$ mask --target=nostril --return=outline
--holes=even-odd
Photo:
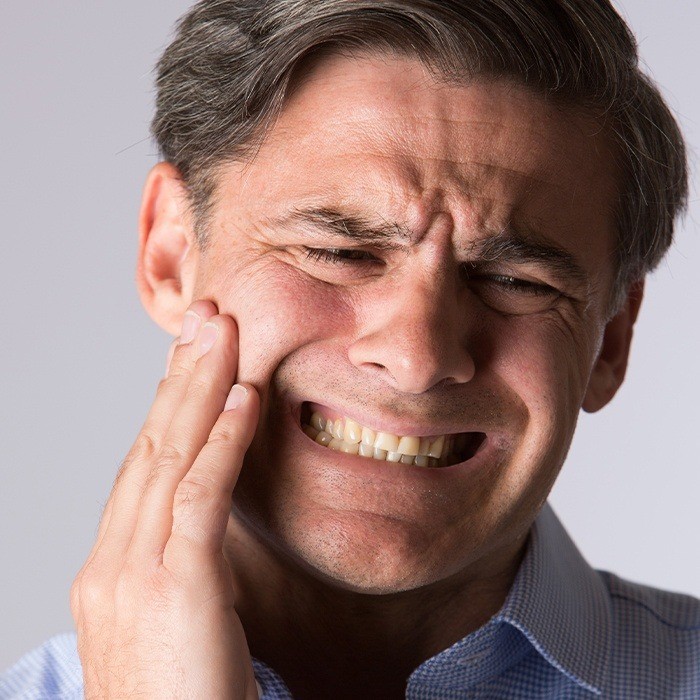
[[[396,378],[386,366],[380,363],[367,361],[359,365],[359,369],[369,374],[378,377],[381,381],[390,383],[393,386],[399,386]]]

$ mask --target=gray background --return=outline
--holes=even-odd
[[[0,5],[0,173],[2,336],[0,353],[0,670],[54,633],[73,629],[68,602],[69,585],[90,549],[101,511],[119,464],[140,429],[164,367],[169,338],[152,323],[140,306],[133,281],[137,244],[136,219],[141,186],[156,154],[147,134],[153,98],[151,70],[188,0],[90,0],[1,0]],[[626,384],[614,402],[600,414],[582,415],[570,457],[553,492],[552,503],[591,564],[638,581],[700,596],[698,493],[700,489],[698,450],[700,380],[698,178],[695,168],[691,210],[670,256],[648,283]],[[700,98],[698,88],[700,10],[694,0],[625,0],[619,4],[640,40],[642,56],[677,112],[693,150],[700,144]]]

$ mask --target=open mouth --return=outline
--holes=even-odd
[[[330,415],[328,411],[305,402],[302,406],[301,415],[301,427],[304,433],[318,444],[330,449],[379,461],[386,461],[431,468],[451,466],[471,459],[482,447],[486,441],[486,434],[481,432],[469,432],[450,434],[423,436],[398,435],[374,430],[347,417]]]

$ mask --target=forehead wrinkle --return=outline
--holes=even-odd
[[[417,148],[409,149],[407,144],[395,144],[391,152],[356,147],[342,154],[334,154],[334,160],[347,159],[357,162],[357,157],[363,157],[387,164],[389,170],[396,174],[400,183],[407,185],[409,190],[423,189],[427,177],[449,181],[456,180],[461,182],[451,183],[450,189],[454,189],[455,184],[459,190],[467,189],[473,192],[484,179],[492,180],[501,175],[510,176],[512,179],[559,190],[566,189],[563,185],[534,172],[468,157],[460,159],[456,154],[436,155],[420,153]],[[447,181],[429,185],[430,189],[446,189]],[[448,166],[448,170],[441,172],[434,167],[442,165]],[[422,168],[421,163],[432,166],[429,173]]]
[[[444,144],[452,144],[461,142],[464,137],[473,137],[484,138],[488,136],[493,141],[506,132],[510,140],[514,137],[510,131],[510,127],[497,120],[489,119],[484,120],[465,118],[461,119],[435,115],[427,117],[421,117],[415,114],[395,116],[389,116],[387,108],[377,108],[373,116],[365,118],[348,117],[348,126],[357,124],[362,125],[366,122],[372,125],[371,131],[384,136],[391,136],[398,135],[401,140],[407,140],[408,125],[416,127],[428,127],[429,132],[435,123],[456,127],[455,133],[449,130],[442,133]],[[520,133],[518,142],[531,141],[534,135],[536,143],[550,144],[552,137],[551,132],[541,130],[535,125],[519,126]],[[412,138],[419,134],[423,129],[413,128],[410,133]],[[357,131],[362,134],[369,133],[370,129],[363,128]],[[378,124],[387,125],[386,129],[379,128]],[[398,129],[391,126],[394,122],[398,124]]]

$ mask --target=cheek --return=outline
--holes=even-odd
[[[567,454],[577,422],[586,371],[581,364],[575,332],[558,318],[550,319],[544,317],[536,319],[499,319],[491,366],[499,381],[509,387],[525,405],[527,420],[511,459],[511,468],[504,471],[501,480],[501,493],[516,494],[526,510],[538,507],[549,492]]]
[[[276,369],[285,358],[301,348],[333,338],[338,340],[353,327],[354,317],[353,306],[347,297],[329,285],[313,279],[287,264],[275,260],[267,261],[261,260],[230,277],[231,284],[217,286],[217,301],[222,312],[232,315],[237,321],[239,328],[239,379],[263,388],[267,385]]]
[[[587,382],[590,360],[587,349],[588,344],[581,330],[557,317],[541,317],[534,323],[532,319],[518,318],[504,319],[498,330],[499,336],[492,366],[501,379],[517,393],[528,408],[529,420],[528,434],[530,439],[542,445],[563,441],[568,445],[572,436]]]

